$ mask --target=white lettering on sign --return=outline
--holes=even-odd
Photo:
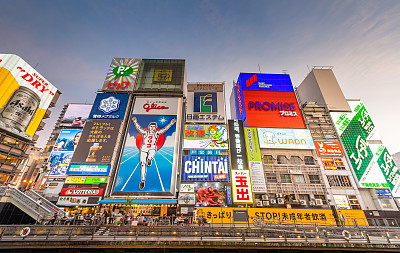
[[[185,162],[184,167],[185,173],[189,174],[194,173],[199,173],[203,174],[204,173],[223,174],[227,174],[228,172],[229,166],[228,168],[227,158],[221,158],[216,161],[204,161],[206,160],[199,158],[194,159],[196,160],[191,161],[189,160]]]

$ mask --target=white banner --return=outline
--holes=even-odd
[[[267,193],[266,184],[265,180],[263,167],[262,162],[256,161],[249,161],[249,166],[251,178],[252,189],[254,193]]]

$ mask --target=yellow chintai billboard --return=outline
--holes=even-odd
[[[17,55],[9,54],[0,54],[0,128],[10,131],[28,139],[31,139],[35,133],[45,113],[54,97],[57,92],[57,88],[41,75],[32,67]]]
[[[197,217],[206,217],[207,221],[211,223],[247,223],[245,222],[234,222],[233,214],[234,210],[247,210],[249,218],[249,224],[255,223],[255,220],[262,220],[267,223],[296,224],[309,224],[332,225],[337,225],[331,209],[296,209],[274,208],[232,208],[210,207],[196,207],[197,213]],[[366,216],[362,210],[341,210],[346,219],[346,225],[355,225],[354,221],[356,220],[357,224],[361,226],[368,226]]]

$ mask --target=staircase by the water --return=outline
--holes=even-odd
[[[15,188],[11,187],[1,186],[0,189],[0,202],[7,202],[11,203],[20,209],[28,215],[37,221],[40,222],[45,219],[49,219],[53,217],[54,213],[58,213],[59,217],[64,216],[64,211],[59,208],[55,205],[33,190],[28,191],[24,193]]]

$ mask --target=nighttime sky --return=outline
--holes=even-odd
[[[400,114],[397,110],[400,106],[399,92],[400,72],[400,1],[231,1],[100,1],[38,1],[0,0],[0,23],[2,34],[0,41],[0,53],[15,53],[33,66],[37,64],[37,70],[63,93],[46,124],[45,130],[40,132],[39,146],[44,146],[63,105],[67,103],[93,103],[96,91],[102,87],[112,57],[153,58],[171,58],[186,59],[188,82],[204,82],[225,81],[229,88],[240,72],[258,72],[258,63],[263,73],[280,73],[284,70],[291,75],[294,86],[298,86],[308,73],[308,66],[334,66],[333,70],[346,98],[360,98],[365,104],[386,145],[391,153],[400,152],[400,134],[398,128],[400,124]]]

